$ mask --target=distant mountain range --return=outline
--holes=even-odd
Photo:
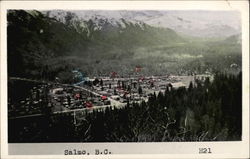
[[[69,11],[75,14],[78,18],[78,20],[87,20],[91,19],[93,20],[104,19],[108,20],[111,24],[115,25],[123,20],[133,23],[141,24],[143,23],[147,24],[151,26],[159,27],[168,28],[172,29],[179,33],[185,34],[190,36],[201,37],[226,37],[237,34],[241,33],[241,28],[240,15],[238,12],[230,11],[151,11],[128,11],[124,10],[118,11],[107,11],[99,10],[93,11]],[[64,11],[56,10],[47,12],[50,17],[54,17],[61,21],[63,21],[67,13]]]

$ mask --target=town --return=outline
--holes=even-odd
[[[155,93],[156,95],[160,92],[164,93],[166,89],[171,90],[180,87],[188,87],[191,81],[194,83],[196,79],[203,80],[206,78],[212,79],[212,75],[204,74],[205,75],[185,76],[157,76],[143,77],[139,76],[123,78],[119,77],[110,77],[88,78],[82,82],[74,85],[54,83],[41,83],[37,84],[30,89],[27,98],[17,101],[13,101],[9,98],[9,106],[8,113],[10,118],[18,118],[30,116],[42,115],[45,113],[51,113],[56,114],[61,113],[81,111],[87,112],[91,112],[96,109],[101,111],[108,107],[112,107],[121,108],[132,103],[139,103],[143,101],[147,102],[148,98]]]

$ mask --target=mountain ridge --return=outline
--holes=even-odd
[[[112,21],[119,21],[123,18],[132,23],[145,23],[149,25],[154,27],[158,27],[169,28],[181,33],[186,34],[190,36],[205,37],[228,37],[235,34],[239,34],[241,32],[240,21],[240,17],[238,12],[230,11],[225,12],[219,11],[198,11],[200,10],[194,11],[156,11],[150,10],[146,11],[142,10],[141,11],[135,10],[136,11],[118,10],[111,11],[97,10],[91,11],[68,11],[73,13],[78,16],[82,20],[86,20],[93,19],[97,18],[108,19]],[[52,12],[49,12],[51,17],[56,17],[60,19],[62,14],[65,14],[65,12],[61,10],[57,10]]]

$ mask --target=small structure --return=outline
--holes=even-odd
[[[102,101],[103,100],[107,100],[107,96],[101,96]]]

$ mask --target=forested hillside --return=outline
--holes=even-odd
[[[56,76],[63,78],[65,74],[69,74],[72,69],[78,69],[88,76],[93,76],[108,75],[113,71],[117,72],[121,75],[125,76],[135,74],[134,69],[137,65],[143,68],[141,74],[147,75],[182,74],[200,73],[209,72],[239,72],[241,69],[241,48],[240,35],[236,35],[225,39],[202,39],[181,36],[176,31],[166,28],[159,28],[150,26],[142,22],[134,23],[122,19],[118,22],[110,22],[109,19],[101,19],[95,18],[83,21],[74,14],[68,11],[60,20],[49,16],[49,13],[36,11],[32,10],[28,11],[18,10],[9,10],[7,19],[8,23],[8,72],[9,76],[17,76],[35,79],[54,80]]]
[[[157,141],[159,142],[164,141],[228,141],[241,140],[242,122],[242,103],[241,82],[242,78],[241,73],[236,76],[230,76],[221,74],[216,76],[212,83],[208,78],[205,82],[197,81],[194,83],[190,83],[188,90],[184,87],[172,90],[168,88],[165,93],[160,93],[151,97],[147,103],[137,104],[133,103],[130,107],[128,105],[125,109],[111,110],[107,110],[105,113],[101,112],[97,112],[87,118],[89,122],[83,126],[79,126],[79,134],[82,134],[86,132],[86,137],[78,136],[78,140],[97,141],[116,141],[120,142]],[[87,129],[81,129],[82,127],[87,128],[91,125],[91,129],[87,132]]]

